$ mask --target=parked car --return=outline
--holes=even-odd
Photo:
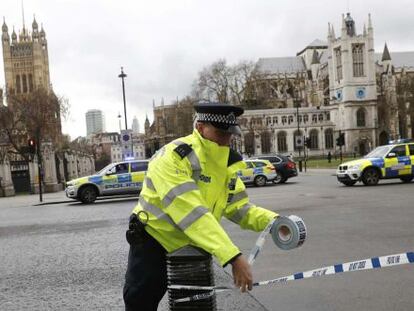
[[[110,164],[94,175],[78,178],[67,182],[65,191],[67,197],[77,200],[87,204],[95,201],[98,196],[106,196],[124,194],[138,194],[142,188],[142,186],[147,169],[149,160],[137,160],[133,161],[127,161],[114,163]]]
[[[277,176],[275,167],[267,160],[262,160],[258,159],[254,160],[249,159],[244,161],[246,164],[246,168],[238,171],[238,175],[245,184],[253,184],[256,186],[265,186],[268,181],[273,181]]]
[[[297,176],[298,174],[296,166],[296,163],[287,156],[276,154],[274,155],[261,155],[254,158],[257,159],[261,159],[268,160],[276,169],[277,177],[272,181],[275,183],[284,183],[290,178]]]
[[[373,150],[363,158],[343,163],[339,165],[336,173],[338,181],[347,186],[351,186],[360,181],[367,186],[372,186],[377,184],[380,179],[384,179],[399,178],[402,182],[407,183],[412,181],[414,177],[414,142],[407,140],[400,140],[398,141],[392,142],[388,145],[380,146]]]

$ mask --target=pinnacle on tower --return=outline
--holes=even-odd
[[[384,50],[382,56],[382,62],[387,61],[391,61],[391,57],[387,46],[387,43],[385,43]]]
[[[8,28],[5,21],[5,17],[3,17],[3,19],[2,32],[8,32]]]

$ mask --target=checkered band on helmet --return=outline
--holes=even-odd
[[[213,122],[230,125],[238,125],[237,120],[236,122],[236,117],[233,112],[227,115],[218,114],[204,113],[196,113],[196,117],[197,121],[212,122]]]

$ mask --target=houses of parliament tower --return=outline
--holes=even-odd
[[[26,27],[23,21],[23,28],[17,35],[14,26],[10,36],[8,27],[4,18],[2,28],[2,44],[5,78],[5,90],[14,94],[22,94],[29,93],[38,88],[42,88],[49,91],[51,88],[49,70],[48,48],[47,44],[46,35],[42,25],[40,31],[36,18],[33,19],[31,33]]]

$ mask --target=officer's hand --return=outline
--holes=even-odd
[[[252,280],[253,280],[250,266],[249,264],[243,255],[241,255],[234,260],[232,264],[232,271],[233,275],[234,283],[236,287],[240,288],[241,292],[246,292],[247,289],[250,290],[252,289]]]

